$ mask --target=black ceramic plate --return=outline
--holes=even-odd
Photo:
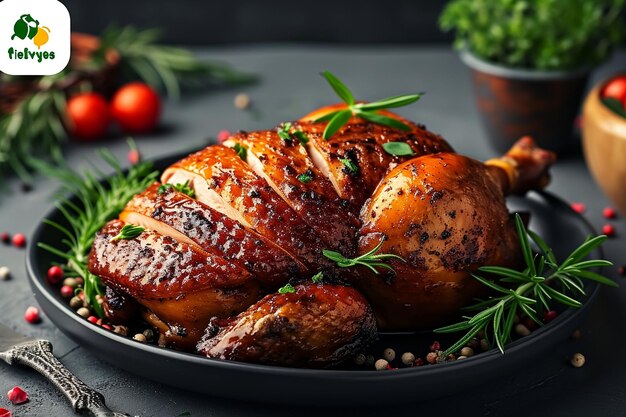
[[[202,357],[139,343],[91,324],[76,314],[59,295],[58,288],[49,287],[45,278],[46,271],[54,257],[36,246],[36,242],[44,242],[57,247],[62,236],[55,229],[41,223],[32,237],[27,260],[27,267],[32,287],[39,303],[50,319],[66,334],[82,346],[114,365],[153,380],[204,394],[275,403],[346,405],[357,403],[363,405],[420,401],[455,392],[523,366],[535,356],[568,337],[581,321],[598,291],[597,286],[590,286],[583,308],[566,310],[548,325],[510,344],[505,355],[494,350],[460,361],[435,365],[381,372],[359,369],[309,370],[266,366],[208,359]],[[561,259],[593,232],[588,223],[559,199],[548,193],[531,193],[524,198],[512,197],[508,202],[510,210],[531,212],[530,228],[542,235]],[[380,356],[384,347],[392,347],[400,354],[406,350],[426,354],[428,344],[441,336],[428,332],[414,334],[381,334],[380,341],[371,349]],[[181,154],[155,162],[158,169],[162,169],[185,155]],[[45,217],[63,224],[62,214],[54,208]]]

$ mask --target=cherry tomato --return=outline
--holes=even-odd
[[[623,76],[620,76],[613,79],[608,82],[602,91],[602,97],[607,98],[611,97],[616,99],[620,101],[626,107],[626,75]]]
[[[114,96],[111,103],[111,113],[113,118],[120,126],[125,131],[131,133],[145,133],[154,129],[158,122],[160,114],[161,106],[160,99],[158,95],[151,87],[146,84],[138,82],[134,82],[125,85],[118,90]]]
[[[76,138],[89,141],[98,139],[102,137],[106,134],[110,120],[109,107],[104,97],[96,93],[81,93],[70,98],[67,104],[67,113],[70,124],[69,128],[72,135]]]

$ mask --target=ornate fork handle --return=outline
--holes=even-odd
[[[95,417],[121,417],[129,415],[114,412],[106,407],[103,395],[89,387],[74,375],[53,355],[51,342],[44,340],[21,343],[6,352],[0,352],[0,358],[11,365],[18,364],[27,366],[37,371],[54,384],[70,401],[75,411]]]

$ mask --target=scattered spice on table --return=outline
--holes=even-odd
[[[10,270],[9,268],[5,266],[1,266],[0,269],[0,281],[5,281],[10,279],[11,275]]]
[[[571,209],[580,214],[581,214],[585,213],[586,209],[586,205],[584,203],[578,202],[574,202],[570,204]]]
[[[616,218],[617,214],[615,210],[611,207],[607,207],[603,209],[603,216],[608,219],[612,219]]]
[[[15,387],[8,391],[7,396],[9,400],[10,401],[14,404],[16,405],[24,403],[28,401],[29,399],[27,392],[18,386],[15,386]]]
[[[609,237],[613,237],[615,234],[615,229],[613,225],[609,224],[606,224],[602,226],[602,233]]]
[[[31,324],[37,324],[41,322],[41,317],[38,308],[34,307],[35,306],[31,306],[27,308],[25,312],[24,317],[27,322]]]
[[[586,360],[584,355],[580,353],[576,353],[574,354],[573,354],[570,360],[571,365],[576,368],[580,368],[580,367],[584,366]]]
[[[12,242],[15,247],[22,248],[26,246],[26,239],[25,235],[21,233],[18,233],[12,236]]]
[[[217,141],[220,145],[221,144],[228,139],[231,135],[231,133],[227,130],[222,130],[218,132],[217,137]]]

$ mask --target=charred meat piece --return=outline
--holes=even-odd
[[[200,338],[211,317],[227,317],[243,310],[256,301],[260,295],[259,285],[245,269],[196,247],[147,230],[132,239],[111,240],[121,231],[124,223],[117,219],[108,223],[96,236],[89,258],[89,271],[102,279],[104,284],[134,299],[140,304],[153,312],[171,326],[181,329],[179,333],[184,335],[184,340],[172,346],[182,349],[192,349]]]
[[[328,284],[295,285],[295,292],[283,294],[275,293],[267,296],[237,316],[226,320],[213,319],[209,325],[206,334],[198,345],[198,351],[207,357],[266,364],[319,368],[338,363],[360,351],[373,340],[376,334],[375,320],[368,304],[363,297],[353,288]]]
[[[355,245],[355,236],[359,226],[358,217],[351,211],[348,201],[340,199],[331,183],[313,164],[306,151],[295,136],[287,140],[280,138],[276,131],[258,131],[256,132],[235,134],[223,145],[231,147],[238,145],[246,148],[246,160],[258,176],[264,178],[267,182],[289,205],[303,220],[309,227],[320,235],[329,248],[350,255],[354,255]]]
[[[282,285],[292,277],[307,272],[307,268],[293,256],[265,237],[243,226],[238,222],[200,202],[170,187],[163,187],[159,183],[155,183],[143,192],[137,195],[129,202],[120,216],[121,221],[142,226],[191,245],[195,245],[208,252],[215,254],[246,268],[260,282],[266,286]]]
[[[188,180],[195,191],[198,200],[216,210],[238,221],[243,225],[254,230],[295,256],[311,269],[327,268],[331,265],[321,254],[326,244],[272,188],[264,179],[255,174],[249,165],[232,149],[222,146],[211,146],[180,161],[168,168],[162,175],[162,183],[183,183]]]

